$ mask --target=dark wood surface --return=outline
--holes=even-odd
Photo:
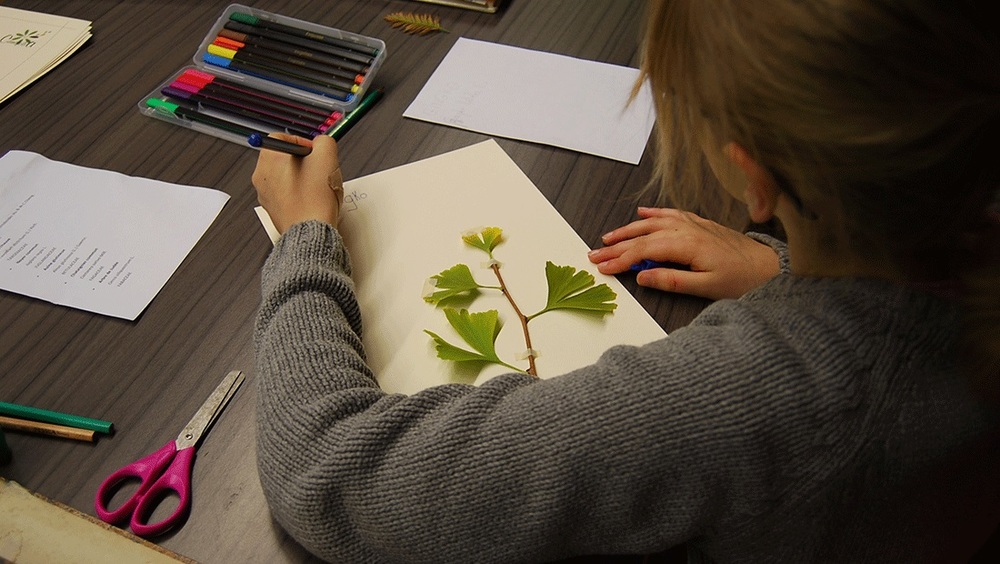
[[[0,475],[91,515],[96,487],[114,469],[161,446],[174,435],[227,371],[240,368],[248,375],[244,387],[200,446],[194,470],[192,513],[182,529],[156,540],[167,548],[203,562],[309,560],[309,555],[272,523],[259,486],[255,467],[252,327],[259,300],[259,270],[271,247],[252,210],[257,200],[250,181],[256,151],[140,115],[136,104],[174,71],[190,63],[200,42],[229,1],[19,0],[3,5],[92,20],[95,35],[82,50],[0,107],[0,154],[12,149],[34,151],[52,159],[176,183],[214,187],[232,196],[222,213],[135,323],[88,313],[0,291],[0,400],[112,420],[117,432],[92,444],[7,431],[14,458]],[[350,179],[479,142],[487,136],[400,117],[455,41],[462,36],[622,65],[638,66],[643,3],[638,0],[509,0],[503,12],[492,15],[400,0],[276,0],[245,3],[261,9],[383,39],[389,55],[375,82],[385,90],[384,100],[339,143],[345,178]],[[653,170],[650,148],[638,166],[531,143],[497,139],[500,144],[590,246],[600,245],[600,234],[633,219],[638,196]],[[706,305],[705,301],[637,288],[631,276],[621,280],[667,331],[686,324]],[[436,14],[451,33],[417,37],[390,28],[382,17],[399,10]]]

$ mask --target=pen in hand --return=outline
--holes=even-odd
[[[358,106],[344,116],[324,134],[338,141],[382,96],[382,90],[371,90],[363,99]],[[279,151],[298,156],[305,156],[311,153],[311,146],[300,145],[270,137],[260,133],[251,133],[248,138],[248,142],[251,146]]]
[[[312,149],[311,145],[302,145],[267,136],[258,132],[254,132],[248,136],[248,143],[254,147],[279,151],[298,156],[305,156],[310,154]]]

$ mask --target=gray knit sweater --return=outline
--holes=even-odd
[[[740,299],[716,302],[691,324],[652,345],[610,348],[595,365],[543,381],[511,373],[476,387],[458,384],[436,387],[411,396],[383,394],[366,365],[348,258],[337,231],[314,221],[292,227],[279,242],[262,271],[263,298],[256,331],[258,394],[258,463],[261,483],[274,517],[298,541],[319,557],[340,562],[515,562],[552,560],[579,554],[653,553],[683,542],[719,561],[830,561],[915,562],[958,557],[982,531],[975,528],[998,502],[997,410],[977,401],[952,366],[957,311],[944,300],[875,281],[800,278],[785,273]]]

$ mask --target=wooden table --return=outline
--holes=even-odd
[[[92,20],[95,35],[83,49],[0,108],[0,154],[12,149],[34,151],[52,159],[176,183],[214,187],[232,196],[222,213],[135,323],[90,313],[0,291],[0,400],[112,420],[118,432],[93,444],[8,432],[7,439],[16,456],[0,475],[91,515],[96,486],[110,472],[170,439],[229,369],[243,369],[248,381],[200,447],[194,473],[193,510],[184,527],[158,541],[164,547],[203,562],[309,560],[309,555],[272,522],[259,486],[255,465],[252,327],[259,300],[259,270],[272,246],[251,209],[257,202],[250,180],[257,154],[252,149],[141,116],[136,103],[179,68],[191,63],[200,42],[229,2],[201,0],[111,2],[106,0],[13,0],[4,5]],[[375,82],[386,91],[382,102],[340,142],[344,178],[354,178],[483,141],[484,135],[402,118],[402,113],[459,36],[637,67],[644,6],[639,0],[509,0],[502,13],[492,15],[401,0],[273,0],[247,3],[260,9],[384,39],[389,55]],[[599,246],[601,234],[634,218],[636,197],[652,174],[651,147],[637,166],[537,144],[502,139],[498,142],[590,246]],[[626,286],[668,331],[688,323],[707,302],[638,288],[630,276],[622,277]],[[450,33],[418,37],[390,28],[382,17],[399,10],[436,14]]]

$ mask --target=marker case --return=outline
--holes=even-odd
[[[379,39],[313,23],[238,4],[230,4],[222,13],[201,43],[193,58],[193,65],[182,67],[137,104],[142,114],[246,146],[248,136],[244,129],[266,133],[283,132],[307,137],[325,132],[305,126],[291,127],[284,123],[286,119],[270,119],[277,115],[285,117],[301,110],[247,113],[245,109],[238,115],[231,110],[189,99],[183,102],[207,118],[192,119],[165,109],[180,99],[162,93],[183,76],[193,77],[206,73],[235,86],[231,95],[245,99],[271,98],[293,105],[327,111],[332,115],[345,115],[357,106],[369,89],[386,56],[385,43]],[[352,68],[336,69],[357,76],[350,100],[338,99],[338,93],[320,91],[330,89],[302,80],[295,80],[303,84],[291,84],[262,76],[211,64],[206,59],[219,61],[217,46],[212,46],[234,13],[248,15],[267,25],[291,26],[314,37],[318,34],[336,42],[346,42],[373,53],[369,64],[337,55],[338,46],[324,44],[322,56],[342,60]],[[341,73],[337,75],[314,70],[328,66],[321,63],[308,70],[289,64],[283,65],[320,78],[327,76],[338,85],[350,80]],[[220,119],[236,125],[227,129],[205,121],[209,118]],[[366,68],[365,72],[352,73],[355,64]],[[292,51],[280,54],[295,57]],[[299,43],[307,38],[298,38]]]

